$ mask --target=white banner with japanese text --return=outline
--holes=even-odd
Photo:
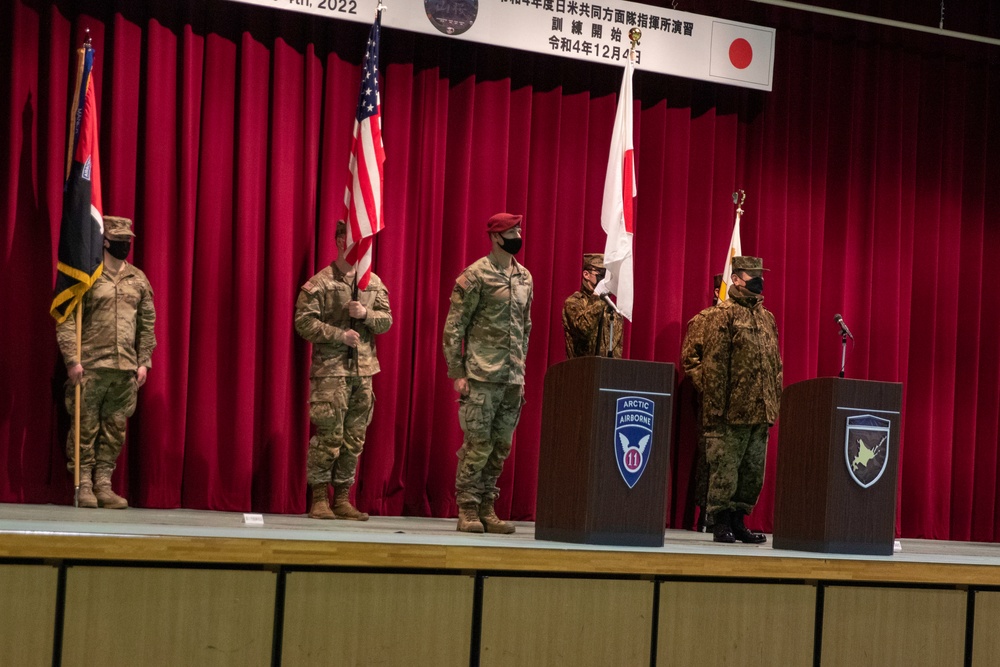
[[[628,34],[632,26],[643,32],[637,50],[637,70],[646,71],[771,91],[775,34],[774,29],[620,0],[604,0],[598,3],[575,0],[384,0],[383,27],[399,29],[587,61],[622,64],[630,44]],[[307,13],[317,16],[370,23],[374,20],[378,0],[232,0],[253,5]]]

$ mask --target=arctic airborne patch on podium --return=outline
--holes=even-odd
[[[863,488],[868,488],[875,484],[885,472],[890,444],[890,421],[871,415],[847,417],[845,444],[846,463],[850,477]]]
[[[651,453],[652,443],[651,439],[654,414],[654,402],[646,398],[635,396],[626,396],[616,400],[615,426],[613,447],[617,464],[623,479],[629,488],[633,488],[643,474]]]

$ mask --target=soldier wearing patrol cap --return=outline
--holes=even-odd
[[[57,326],[57,340],[68,370],[66,404],[70,413],[74,413],[75,385],[81,385],[80,426],[80,480],[78,506],[88,508],[123,509],[129,507],[126,499],[114,493],[111,487],[111,477],[125,440],[127,419],[135,412],[138,390],[146,381],[156,343],[154,332],[155,314],[152,289],[144,273],[126,261],[134,236],[131,219],[105,215],[103,269],[83,298],[82,344],[80,358],[77,358],[76,333],[76,317],[69,317]],[[66,442],[70,471],[74,469],[75,436],[72,425]]]
[[[368,520],[369,516],[352,505],[349,498],[350,488],[354,484],[357,462],[363,448],[367,428],[372,419],[374,404],[372,376],[380,371],[374,338],[390,329],[392,318],[386,286],[373,271],[365,288],[355,293],[355,267],[345,260],[347,233],[344,221],[338,221],[335,236],[338,258],[302,286],[296,304],[294,320],[296,331],[313,345],[310,377],[310,418],[316,428],[316,434],[310,438],[307,459],[307,479],[310,489],[309,517],[319,519]],[[330,508],[328,495],[331,482],[334,488],[334,506]]]
[[[562,318],[566,344],[567,358],[587,356],[595,356],[622,358],[622,316],[606,301],[594,293],[595,287],[605,274],[603,253],[589,253],[583,255],[583,267],[581,289],[569,296],[564,303]],[[609,345],[611,335],[614,343]]]
[[[709,474],[707,509],[713,527],[714,541],[728,543],[736,541],[759,544],[766,541],[766,536],[745,528],[744,519],[755,507],[762,485],[769,427],[777,420],[782,386],[782,365],[774,315],[763,306],[763,263],[759,257],[737,256],[732,259],[732,286],[725,301],[708,313],[705,320],[700,381],[703,394],[702,417]]]
[[[487,230],[492,247],[490,253],[465,269],[457,279],[452,292],[443,334],[443,348],[449,375],[459,396],[459,421],[466,437],[458,453],[459,462],[456,474],[456,500],[459,506],[457,530],[465,532],[510,534],[516,527],[497,518],[494,505],[499,493],[496,484],[511,448],[513,433],[519,418],[524,392],[525,360],[531,326],[530,309],[533,296],[532,275],[513,258],[521,248],[521,215],[499,213],[488,219]]]

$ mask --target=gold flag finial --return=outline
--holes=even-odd
[[[746,197],[745,190],[739,189],[732,195],[733,199],[733,203],[737,206],[737,212],[740,216],[744,212],[743,207]]]
[[[642,34],[640,29],[636,27],[632,27],[628,33],[628,38],[630,39],[633,50],[637,45],[638,47]]]

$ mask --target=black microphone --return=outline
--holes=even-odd
[[[834,315],[835,322],[839,324],[842,335],[845,335],[849,337],[853,340],[854,338],[852,334],[843,319],[840,313]]]

